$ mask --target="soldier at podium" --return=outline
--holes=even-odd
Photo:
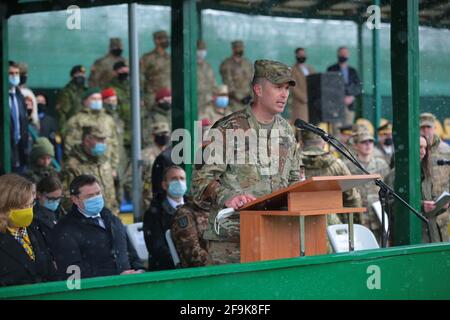
[[[214,222],[219,210],[226,208],[238,209],[248,202],[299,181],[300,158],[296,150],[296,142],[293,131],[289,123],[280,116],[284,110],[289,94],[289,87],[295,85],[291,70],[288,66],[275,61],[265,60],[257,60],[254,65],[255,71],[252,86],[254,101],[251,105],[240,111],[235,112],[219,120],[210,130],[210,134],[217,133],[222,140],[218,145],[231,151],[231,162],[228,154],[217,161],[208,161],[207,156],[204,163],[195,167],[192,178],[192,193],[195,203],[203,209],[211,212],[209,219],[209,225],[203,237],[209,242],[209,252],[215,264],[236,263],[240,262],[240,224],[239,215],[234,215],[225,220],[217,234],[214,226]],[[258,138],[258,143],[252,143],[250,138],[240,145],[235,144],[235,138],[229,139],[229,133],[245,132],[247,134],[254,132]],[[237,157],[244,156],[245,162],[233,161]],[[277,137],[275,144],[271,140]],[[207,144],[206,149],[212,146]]]

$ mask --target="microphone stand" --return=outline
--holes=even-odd
[[[382,219],[382,230],[381,247],[385,248],[387,243],[385,227],[385,220],[384,211],[386,211],[389,217],[390,215],[388,208],[388,200],[391,195],[395,197],[398,200],[419,218],[422,222],[426,223],[427,227],[428,235],[431,242],[431,234],[429,221],[420,213],[410,205],[388,185],[380,179],[376,179],[375,184],[380,188],[379,192],[379,196],[382,210],[381,211]],[[344,145],[337,139],[333,136],[328,134],[325,132],[319,132],[314,129],[314,133],[318,134],[324,141],[330,144],[363,172],[368,175],[370,174]]]

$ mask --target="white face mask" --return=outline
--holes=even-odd
[[[197,50],[197,59],[200,60],[204,60],[206,58],[207,54],[207,50],[201,49],[202,50]]]

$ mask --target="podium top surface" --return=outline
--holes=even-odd
[[[263,205],[273,205],[279,207],[287,206],[287,194],[291,192],[309,192],[332,191],[339,191],[343,192],[355,187],[362,185],[380,178],[380,174],[372,174],[370,175],[360,175],[338,176],[323,176],[310,178],[304,181],[298,182],[288,187],[280,189],[268,195],[259,198],[245,205],[238,210],[238,211],[259,209]]]

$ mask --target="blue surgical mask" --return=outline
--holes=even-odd
[[[199,60],[203,60],[205,59],[207,55],[207,51],[202,49],[201,50],[197,50],[197,59]]]
[[[104,206],[104,200],[102,195],[100,193],[100,195],[92,197],[83,201],[84,207],[84,209],[79,208],[80,211],[87,216],[92,217],[96,216],[100,213]]]
[[[187,190],[187,186],[185,181],[179,180],[174,180],[169,182],[168,192],[170,196],[177,198],[184,196]]]
[[[60,204],[60,199],[56,200],[51,200],[45,199],[43,206],[49,210],[52,211],[56,211]]]
[[[14,85],[14,87],[19,85],[20,81],[20,76],[18,75],[9,75],[9,82],[13,87]]]
[[[101,156],[105,154],[106,150],[106,144],[104,143],[96,143],[94,147],[91,150],[92,155],[97,156]]]
[[[228,105],[229,101],[229,97],[227,96],[217,96],[215,102],[216,106],[219,108],[226,108]]]
[[[94,100],[90,102],[90,109],[95,110],[101,110],[102,108],[102,101],[100,100]]]

